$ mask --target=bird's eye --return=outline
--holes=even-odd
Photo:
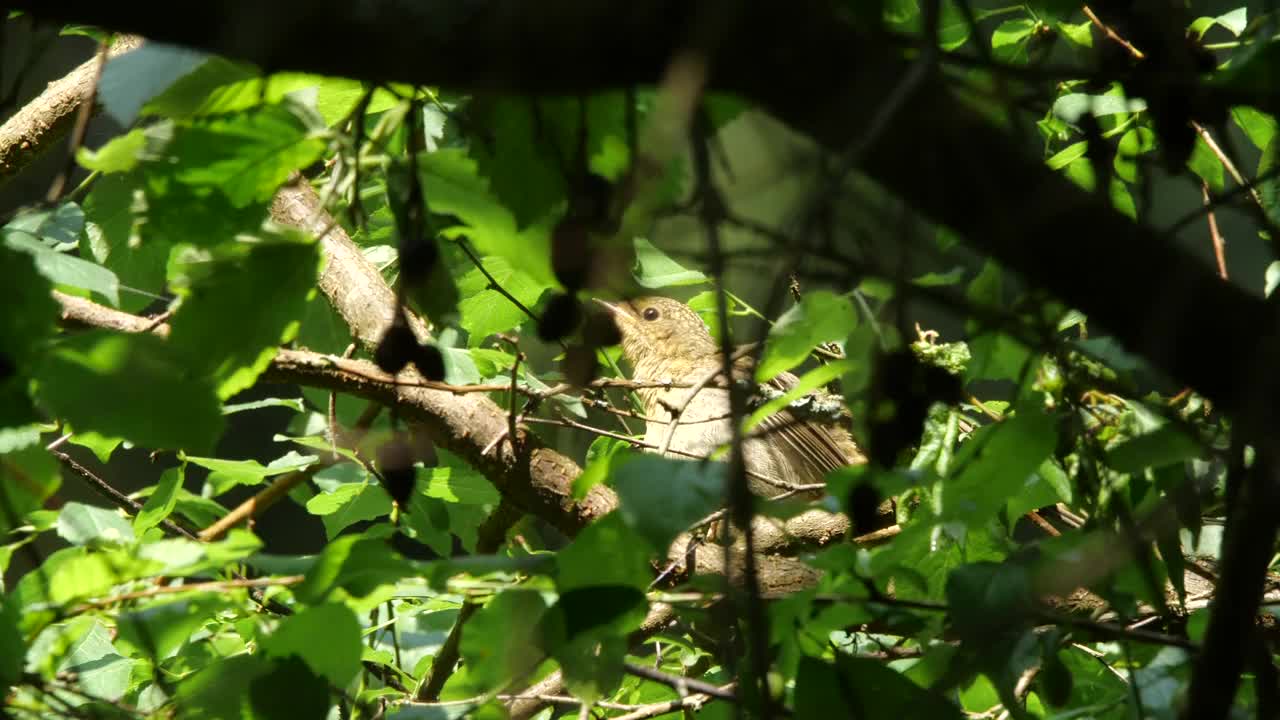
[[[643,310],[642,317],[647,321],[653,321],[658,319],[660,314],[656,308],[650,307]]]

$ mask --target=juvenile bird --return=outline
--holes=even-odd
[[[635,381],[693,384],[723,368],[719,346],[699,316],[685,304],[666,297],[646,297],[618,302],[597,301],[611,312],[621,334],[623,352],[633,368]],[[866,462],[847,430],[838,423],[812,417],[800,418],[787,409],[767,417],[742,444],[749,485],[754,494],[769,497],[786,492],[790,486],[823,482],[826,473],[843,466]],[[721,375],[701,388],[648,388],[638,390],[647,416],[645,442],[678,457],[683,453],[704,458],[731,440],[728,388]],[[782,393],[795,386],[797,377],[784,372],[765,384]],[[751,358],[743,357],[734,362],[734,381],[752,379]]]

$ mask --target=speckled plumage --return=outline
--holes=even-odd
[[[621,331],[623,352],[632,366],[635,380],[691,384],[722,367],[720,350],[699,316],[684,304],[665,297],[645,297],[617,303],[607,303]],[[829,470],[865,461],[845,427],[811,418],[799,420],[787,409],[768,417],[743,444],[750,489],[759,496],[774,496],[786,491],[788,485],[820,483]],[[668,449],[704,458],[729,441],[731,432],[728,391],[722,376],[698,390],[681,415]],[[684,405],[693,388],[655,388],[639,390],[648,419],[644,441],[660,448],[666,438],[674,412]],[[785,372],[769,382],[783,392],[796,384],[797,377]],[[734,363],[735,380],[749,379],[752,373],[746,357]]]

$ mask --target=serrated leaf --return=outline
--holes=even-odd
[[[539,222],[518,230],[514,215],[494,197],[484,179],[479,175],[475,162],[456,149],[442,149],[435,152],[421,154],[417,160],[428,207],[435,214],[452,214],[464,224],[445,235],[467,237],[483,256],[495,255],[504,257],[538,283],[552,285],[553,279],[550,264],[550,225]]]
[[[105,332],[89,332],[62,339],[36,374],[38,400],[55,414],[82,429],[122,436],[141,446],[157,448],[185,448],[198,453],[211,449],[223,426],[220,405],[209,383],[189,377],[188,369],[163,340],[151,335],[121,335]]]
[[[54,283],[98,293],[114,306],[119,306],[119,280],[113,272],[102,266],[55,250],[21,231],[13,231],[6,229],[4,233],[4,242],[9,248],[29,254],[34,258],[37,270]]]
[[[285,619],[275,631],[263,641],[263,648],[268,656],[279,658],[295,655],[303,660],[316,674],[325,677],[334,687],[345,687],[360,669],[361,645],[361,628],[352,611],[344,605],[326,604],[307,608]]]
[[[191,187],[216,189],[226,196],[234,207],[241,208],[268,201],[293,172],[314,162],[325,150],[325,141],[313,135],[294,105],[283,104],[264,106],[239,113],[199,120],[176,133],[167,151],[178,160],[172,171],[175,179]]]
[[[185,464],[164,470],[152,493],[146,500],[142,508],[134,519],[133,528],[135,533],[141,534],[146,530],[157,525],[169,516],[177,506],[178,492],[182,487],[185,479]]]
[[[72,545],[82,545],[94,542],[117,544],[132,542],[135,538],[133,528],[127,520],[116,511],[75,502],[69,502],[63,506],[58,518],[57,534]]]
[[[197,377],[208,377],[217,383],[219,396],[225,399],[250,386],[269,364],[279,345],[291,339],[304,312],[308,296],[313,290],[319,264],[318,247],[313,243],[278,242],[255,245],[247,253],[212,263],[184,294],[184,301],[171,322],[170,343],[174,351],[185,359],[189,373]],[[244,322],[251,316],[253,323]]]
[[[801,302],[782,315],[770,330],[761,359],[755,373],[757,382],[763,382],[802,363],[818,345],[845,339],[857,325],[857,313],[850,298],[820,290],[806,293]]]
[[[1147,467],[1156,468],[1198,457],[1204,452],[1204,448],[1198,440],[1175,425],[1167,424],[1153,431],[1128,439],[1107,451],[1107,465],[1120,472],[1138,472]]]
[[[1031,406],[1019,408],[1017,413],[999,423],[982,428],[964,445],[953,462],[953,467],[962,468],[958,474],[942,483],[939,499],[942,519],[960,521],[971,528],[989,521],[1006,500],[1018,491],[1049,456],[1056,444],[1056,431],[1051,417]]]
[[[648,239],[637,237],[634,241],[636,261],[634,273],[637,282],[642,286],[648,288],[658,288],[706,283],[707,277],[699,271],[686,269],[652,244]]]
[[[653,550],[663,553],[676,536],[720,506],[724,498],[724,463],[678,460],[647,454],[640,454],[622,463],[614,472],[613,485],[619,497],[621,518],[636,532],[650,542]]]

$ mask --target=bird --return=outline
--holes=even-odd
[[[699,315],[683,303],[660,295],[613,302],[596,299],[612,316],[619,331],[623,353],[633,369],[633,380],[664,385],[638,388],[647,421],[643,441],[650,450],[665,451],[668,456],[705,458],[730,442],[732,430],[728,391],[722,372],[723,360],[719,345]],[[767,498],[795,492],[797,487],[822,483],[827,473],[845,466],[863,463],[867,460],[846,428],[829,413],[815,413],[800,417],[789,407],[767,417],[743,441],[743,456],[750,492]],[[735,382],[753,378],[751,357],[736,352],[732,370]],[[799,381],[795,375],[783,372],[764,384],[776,393],[789,391]],[[822,390],[814,392],[824,406],[842,406]]]

